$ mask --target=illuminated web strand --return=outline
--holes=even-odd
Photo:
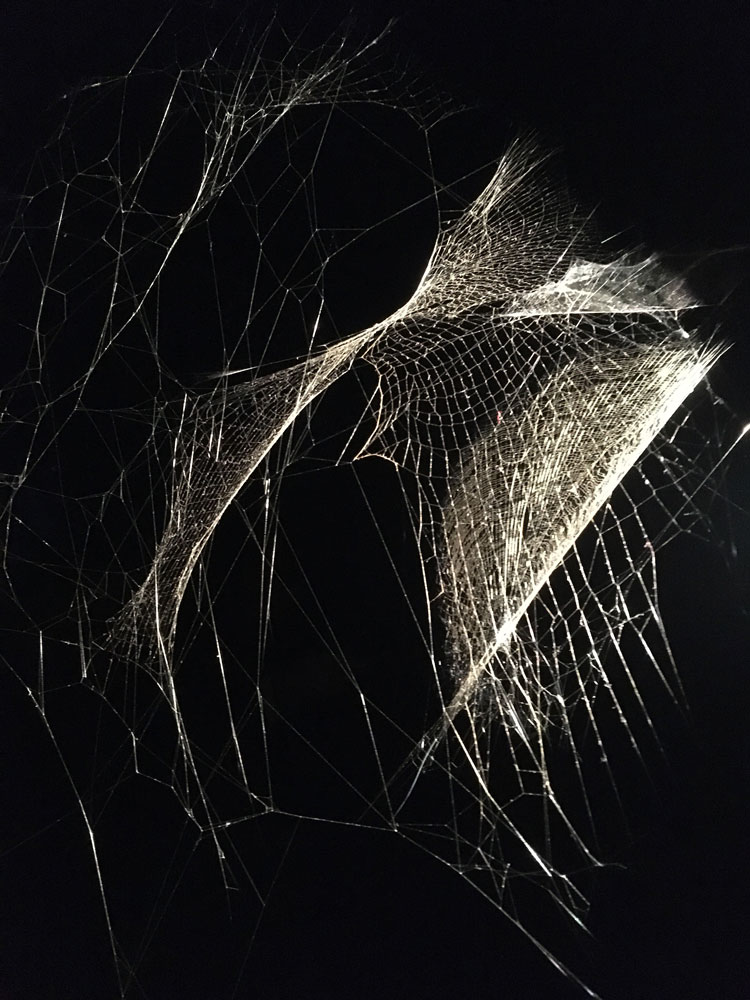
[[[565,367],[551,379],[519,420],[506,419],[465,457],[459,483],[453,489],[443,517],[448,557],[443,577],[451,594],[452,631],[457,647],[453,653],[465,662],[465,675],[445,714],[449,721],[466,706],[497,656],[508,646],[522,617],[586,526],[652,442],[657,433],[702,380],[720,352],[715,349],[697,351],[684,339],[645,347],[634,346],[629,353],[612,354],[607,348],[578,364]],[[506,693],[513,702],[519,695],[514,681]]]

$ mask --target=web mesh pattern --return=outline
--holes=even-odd
[[[483,190],[460,209],[440,213],[434,243],[415,290],[397,310],[353,334],[317,337],[326,308],[324,275],[357,241],[344,227],[327,226],[316,201],[320,164],[336,111],[390,106],[362,64],[340,50],[279,63],[254,53],[232,74],[213,62],[169,78],[155,125],[130,163],[128,104],[119,103],[113,144],[85,166],[73,141],[78,103],[73,106],[56,153],[46,155],[41,191],[25,200],[4,247],[6,280],[28,283],[27,346],[3,392],[3,431],[20,464],[4,473],[5,578],[17,634],[34,638],[36,671],[15,670],[55,738],[55,694],[92,688],[120,726],[119,771],[151,777],[174,793],[201,837],[210,837],[230,883],[233,830],[259,815],[274,812],[388,826],[464,874],[534,941],[536,932],[511,890],[518,881],[541,887],[578,922],[586,916],[586,895],[571,872],[598,865],[589,776],[604,769],[616,793],[602,717],[615,715],[628,744],[640,755],[640,729],[655,729],[629,658],[634,647],[662,684],[680,696],[656,600],[655,544],[669,536],[691,501],[679,448],[690,401],[720,353],[684,329],[692,296],[654,257],[603,259],[583,217],[551,178],[545,158],[528,139],[512,143]],[[282,575],[276,563],[284,531],[280,494],[311,453],[317,408],[333,390],[365,373],[372,381],[356,416],[330,427],[334,466],[359,468],[383,458],[395,469],[421,590],[408,596],[435,708],[419,733],[410,733],[367,693],[325,617],[320,629],[377,770],[377,784],[360,787],[341,761],[289,719],[266,679],[266,652]],[[189,386],[173,372],[167,303],[200,279],[215,287],[216,312],[195,322],[218,340],[221,369],[208,388]],[[289,800],[276,759],[282,730],[301,738],[357,804],[327,811]],[[239,516],[256,576],[233,600],[254,642],[234,645],[218,618],[234,570],[212,577],[213,546],[226,519]],[[182,126],[199,139],[200,163],[186,196],[164,211],[153,207],[162,152]],[[223,257],[216,236],[224,209],[239,222],[255,268],[243,277],[244,302],[216,270],[230,264],[239,239]],[[92,844],[106,910],[106,867],[99,864],[96,810],[74,772],[69,774]],[[118,944],[117,914],[106,915],[123,997],[133,988],[134,969]],[[307,331],[291,362],[272,356],[278,329],[295,325]],[[436,816],[426,816],[419,789],[438,775],[443,790]],[[35,580],[58,580],[58,603],[40,608]],[[210,738],[195,703],[196,672],[199,694],[213,706]],[[428,136],[434,118],[414,114],[408,120]],[[108,85],[117,96],[136,82],[135,75]],[[201,266],[184,263],[199,245]]]

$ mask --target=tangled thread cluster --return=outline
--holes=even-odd
[[[69,561],[76,581],[66,618],[75,624],[83,680],[102,657],[110,663],[100,692],[107,699],[116,672],[147,676],[173,720],[173,781],[190,816],[217,841],[237,818],[220,813],[182,706],[179,671],[186,654],[175,655],[182,602],[221,520],[251,482],[266,475],[272,456],[281,481],[294,458],[283,444],[303,429],[309,409],[335,384],[363,368],[373,372],[376,385],[359,419],[364,438],[354,460],[387,459],[412,486],[405,497],[417,541],[425,599],[425,642],[441,710],[395,775],[382,774],[390,824],[473,879],[524,930],[508,892],[519,846],[521,868],[579,920],[586,900],[555,859],[554,826],[594,865],[595,852],[569,816],[548,766],[550,724],[563,735],[589,811],[573,709],[582,707],[605,762],[605,738],[599,731],[597,700],[603,690],[629,733],[631,725],[611,677],[610,648],[638,700],[638,681],[629,673],[620,637],[631,627],[657,666],[645,621],[658,616],[648,534],[626,535],[612,499],[710,369],[720,350],[696,344],[683,327],[682,314],[695,304],[685,287],[652,259],[593,260],[585,221],[549,177],[544,158],[529,140],[511,145],[482,192],[458,214],[441,222],[431,255],[412,297],[386,319],[272,371],[247,372],[239,384],[223,377],[207,392],[188,390],[154,402],[150,418],[162,431],[145,443],[158,483],[128,527],[150,524],[156,539],[141,570],[120,572],[118,538],[111,563],[99,577],[76,556]],[[117,174],[113,154],[62,179],[61,198],[26,368],[5,390],[7,419],[31,429],[23,472],[14,478],[5,520],[10,552],[24,518],[24,490],[71,420],[100,419],[87,394],[118,345],[138,323],[159,367],[158,341],[150,318],[160,283],[184,239],[252,174],[256,156],[297,113],[340,104],[347,93],[357,101],[379,99],[342,51],[301,62],[293,72],[255,58],[214,87],[215,65],[178,76],[148,153],[130,175]],[[75,296],[60,234],[74,231],[78,204],[112,209],[96,245],[111,258],[95,273],[107,303],[95,344],[78,380],[29,404],[31,383],[50,377],[58,340],[70,335],[68,313],[52,324],[46,318],[55,295]],[[140,191],[157,151],[168,138],[172,109],[196,115],[205,138],[198,183],[187,209],[163,217],[145,209]],[[440,770],[456,803],[443,835],[426,838],[406,818],[409,800],[428,766]],[[275,808],[267,789],[255,788],[243,745],[244,733],[264,720],[261,687],[255,713],[240,705],[226,680],[227,749],[256,812]],[[117,481],[86,506],[93,525],[101,525],[115,496],[127,507],[129,464],[123,463]],[[596,555],[607,576],[603,588],[582,564],[578,544],[591,531]],[[503,732],[512,783],[500,789],[492,778],[500,748],[488,730]],[[527,829],[513,811],[526,796],[542,803],[537,829]],[[156,255],[135,288],[128,268],[145,245]],[[119,711],[138,750],[151,721]],[[121,606],[95,627],[96,601],[115,595]],[[395,803],[388,789],[407,774],[406,790]],[[269,535],[263,557],[273,574],[273,539]],[[44,712],[44,691],[27,687]],[[50,433],[51,412],[62,414]],[[313,186],[312,170],[299,183]],[[630,512],[638,526],[639,501]]]

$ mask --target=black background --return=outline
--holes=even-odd
[[[379,30],[391,14],[400,14],[387,43],[401,61],[471,108],[456,130],[454,173],[499,155],[513,130],[531,126],[560,151],[569,181],[585,203],[597,205],[601,230],[631,234],[650,248],[695,257],[730,247],[694,272],[695,288],[711,305],[706,317],[732,345],[711,381],[738,415],[738,430],[750,412],[748,237],[750,218],[750,86],[747,69],[750,19],[741,6],[727,3],[517,3],[495,4],[413,3],[404,13],[371,4],[303,12],[283,4],[278,15],[291,34],[307,23],[306,38],[324,37],[346,18],[361,37]],[[223,889],[208,844],[174,843],[180,825],[177,804],[159,786],[126,784],[114,829],[100,831],[117,844],[108,875],[118,936],[138,946],[150,906],[129,892],[134,872],[154,880],[186,863],[162,932],[154,938],[139,971],[148,997],[496,997],[509,999],[580,996],[506,920],[448,869],[392,834],[268,817],[238,840],[268,894],[265,907]],[[550,933],[561,954],[604,998],[741,998],[750,995],[750,881],[747,858],[747,792],[750,767],[748,641],[750,526],[740,511],[708,543],[688,535],[664,550],[660,573],[663,610],[691,710],[688,720],[666,709],[659,723],[666,760],[653,754],[650,781],[637,770],[622,779],[631,828],[612,840],[610,858],[622,864],[599,872],[593,884],[590,938],[551,922]],[[114,998],[117,989],[87,837],[53,746],[28,698],[10,674],[2,680],[2,854],[0,858],[0,998]],[[82,79],[125,72],[168,9],[140,2],[68,3],[8,2],[0,15],[3,209],[22,184],[21,166],[50,133],[56,119],[55,100]],[[159,41],[185,60],[199,57],[231,24],[241,6],[217,2],[174,6]],[[732,455],[723,489],[731,504],[746,508],[750,498],[747,447]],[[70,696],[83,734],[94,709]],[[245,21],[265,25],[271,11],[248,4]],[[396,305],[403,290],[386,289],[375,314]],[[22,655],[10,635],[6,657]],[[161,841],[143,830],[169,830]]]

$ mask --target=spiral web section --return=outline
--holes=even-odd
[[[39,193],[26,199],[5,244],[5,275],[25,274],[35,307],[26,328],[29,348],[4,391],[4,431],[21,461],[4,475],[7,591],[14,615],[13,636],[32,636],[37,669],[29,674],[11,665],[63,753],[65,741],[56,702],[61,692],[94,692],[121,738],[100,770],[110,790],[128,773],[158,783],[175,796],[198,837],[212,841],[229,885],[253,865],[235,847],[236,831],[270,813],[381,826],[413,841],[471,881],[569,975],[535,930],[517,886],[530,887],[583,924],[588,904],[580,873],[600,865],[590,781],[618,792],[608,741],[623,741],[640,758],[643,740],[659,730],[642,693],[642,664],[677,701],[681,696],[656,600],[655,552],[692,506],[681,447],[691,399],[722,350],[687,333],[684,316],[696,304],[685,286],[651,257],[603,260],[583,218],[552,179],[544,155],[528,140],[513,142],[478,197],[439,217],[437,236],[413,294],[386,318],[321,346],[315,335],[326,308],[323,277],[357,240],[326,225],[314,200],[321,154],[344,107],[347,124],[363,106],[392,107],[363,69],[365,50],[350,57],[339,49],[283,63],[254,54],[231,73],[214,61],[171,77],[143,155],[131,165],[121,144],[84,167],[72,142],[76,121],[72,111]],[[284,491],[315,448],[315,414],[335,388],[359,380],[367,387],[357,417],[331,429],[330,467],[357,470],[385,461],[397,480],[418,586],[407,594],[430,691],[421,731],[400,721],[370,693],[319,606],[317,634],[349,693],[341,698],[377,775],[364,782],[290,715],[267,668],[280,590],[298,607],[305,601],[283,573]],[[173,371],[168,307],[198,275],[214,288],[221,368],[209,388],[187,387]],[[67,771],[91,841],[122,996],[137,990],[137,963],[122,942],[107,890],[107,853],[98,836],[101,791],[84,787],[73,766]],[[198,168],[184,205],[161,212],[153,202],[162,150],[183,123],[201,138]],[[298,737],[350,798],[299,805],[284,787],[286,743]],[[223,291],[216,223],[224,205],[242,228],[251,264],[240,308]],[[235,589],[235,551],[218,576],[210,567],[231,518],[255,573],[246,595]],[[313,334],[292,361],[266,362],[278,330],[313,313]],[[309,224],[279,267],[278,229],[297,234],[302,216]],[[51,609],[34,601],[38,581],[54,578],[60,595]],[[228,591],[245,630],[223,630],[221,616]],[[436,120],[411,108],[407,119],[428,136]],[[108,85],[116,95],[136,82],[135,73]],[[125,144],[127,113],[120,109],[116,143]],[[185,271],[184,246],[203,263]],[[379,498],[365,493],[363,510],[375,511]],[[196,707],[210,705],[210,734]]]

